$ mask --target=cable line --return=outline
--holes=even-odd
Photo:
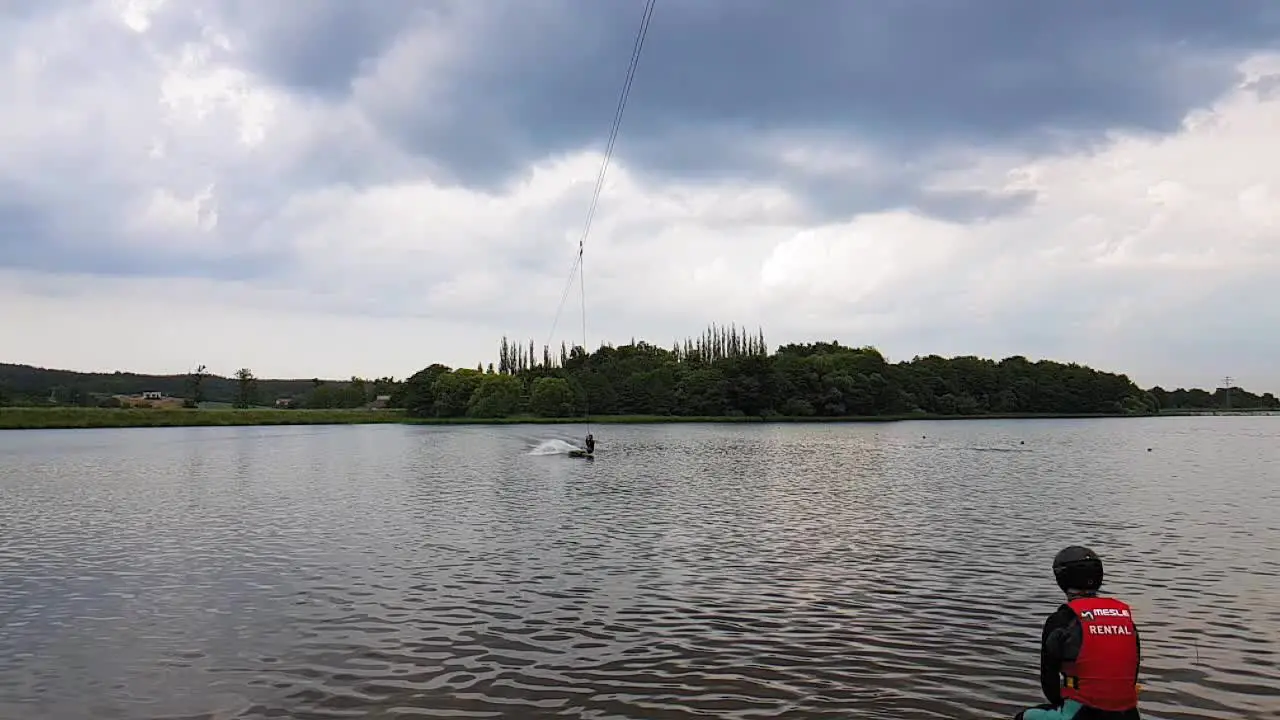
[[[598,174],[578,247],[577,257],[571,270],[552,325],[551,336],[553,336],[576,273],[579,281],[582,319],[582,348],[584,355],[588,354],[587,335],[584,256],[585,242],[589,235],[597,209],[633,82],[656,4],[656,0],[647,0],[636,36],[623,87],[620,93],[602,162]],[[587,433],[591,433],[591,417],[589,396],[584,385],[584,397]]]

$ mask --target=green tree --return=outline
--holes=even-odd
[[[257,380],[249,368],[240,368],[234,375],[236,382],[236,398],[234,406],[238,408],[249,408],[257,402]]]
[[[454,371],[443,373],[436,380],[433,386],[434,404],[434,414],[439,417],[462,417],[466,415],[471,406],[472,397],[484,376],[483,370],[459,369]]]
[[[404,384],[403,393],[400,403],[410,417],[431,417],[438,416],[436,408],[436,396],[435,385],[438,379],[450,373],[450,368],[441,364],[432,364],[408,378]]]
[[[575,396],[573,390],[568,381],[562,377],[538,377],[531,385],[529,400],[530,411],[541,417],[566,418],[575,415]]]
[[[348,386],[347,399],[348,407],[358,407],[363,405],[372,400],[370,393],[370,389],[371,385],[362,378],[353,375]]]
[[[1102,372],[1072,363],[1032,362],[1018,355],[998,361],[969,356],[949,358],[932,355],[893,364],[873,346],[851,347],[832,341],[784,345],[771,355],[762,332],[751,333],[732,325],[711,325],[700,336],[676,342],[668,350],[639,341],[616,347],[606,344],[590,354],[580,347],[563,348],[556,358],[545,345],[540,361],[533,346],[501,339],[497,372],[523,378],[530,386],[529,409],[538,415],[549,411],[536,387],[553,387],[542,379],[559,379],[574,393],[576,410],[597,414],[850,416],[919,414],[972,415],[991,413],[1143,413],[1178,404],[1156,392],[1145,393],[1124,375]],[[1230,394],[1187,391],[1186,403],[1211,405],[1228,401],[1240,407],[1248,399],[1235,388]]]
[[[516,376],[493,373],[486,373],[479,377],[471,393],[466,412],[468,416],[478,418],[503,418],[516,414],[520,408],[523,382]]]
[[[343,407],[345,393],[339,384],[316,381],[315,385],[307,394],[302,402],[303,407],[311,409],[334,409]]]
[[[196,367],[194,371],[189,374],[187,380],[188,387],[186,400],[183,407],[194,408],[206,400],[205,389],[205,380],[208,375],[207,369],[205,365],[201,364]]]
[[[892,362],[872,346],[848,346],[832,341],[787,344],[771,352],[762,332],[716,323],[701,334],[663,347],[635,340],[623,345],[603,344],[593,352],[563,343],[555,354],[550,347],[503,339],[493,369],[480,362],[476,371],[433,364],[400,383],[391,378],[335,380],[258,380],[246,368],[230,378],[209,374],[203,365],[186,374],[151,376],[122,373],[80,373],[0,363],[0,402],[23,404],[103,404],[101,398],[153,390],[185,398],[253,405],[259,391],[267,398],[288,397],[315,408],[358,407],[382,395],[415,417],[614,414],[832,417],[855,415],[978,415],[996,413],[1144,414],[1163,411],[1233,409],[1280,409],[1280,402],[1273,393],[1254,394],[1243,389],[1139,388],[1128,376],[1071,363],[1012,356],[1001,359],[928,355]]]

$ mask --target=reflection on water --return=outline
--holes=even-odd
[[[734,718],[771,717],[946,718],[1003,717],[1040,700],[1036,670],[1039,623],[1059,602],[1047,564],[1061,545],[1087,542],[1108,560],[1109,588],[1135,605],[1144,634],[1145,712],[1156,718],[1274,718],[1280,706],[1280,423],[1273,418],[1225,417],[1114,421],[965,422],[798,426],[602,426],[595,463],[528,452],[547,438],[576,441],[583,428],[334,427],[20,431],[0,436],[0,718],[421,718],[425,717]]]

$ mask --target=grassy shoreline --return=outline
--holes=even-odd
[[[0,430],[159,427],[392,424],[443,425],[584,424],[585,418],[514,417],[485,419],[477,418],[409,418],[400,410],[210,409],[118,409],[63,407],[0,407]],[[897,422],[914,420],[1073,419],[1192,416],[1218,413],[1214,411],[1168,411],[1157,415],[1008,413],[960,416],[920,414],[838,417],[772,417],[615,415],[591,417],[592,424],[747,423],[848,423]],[[1252,414],[1247,411],[1237,411],[1230,414]]]
[[[406,419],[399,411],[376,410],[296,410],[258,409],[102,408],[57,407],[0,407],[0,430],[119,428],[145,427],[224,426],[400,423]]]

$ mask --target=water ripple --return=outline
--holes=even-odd
[[[1087,542],[1107,558],[1109,587],[1134,605],[1143,635],[1144,715],[1165,720],[1275,718],[1280,708],[1280,459],[1275,418],[1226,417],[1119,421],[901,423],[896,425],[603,427],[594,464],[527,452],[542,440],[580,435],[575,428],[198,428],[25,432],[0,435],[0,718],[165,720],[253,718],[1003,718],[1039,700],[1036,651],[1041,621],[1059,602],[1046,564],[1061,545]]]

